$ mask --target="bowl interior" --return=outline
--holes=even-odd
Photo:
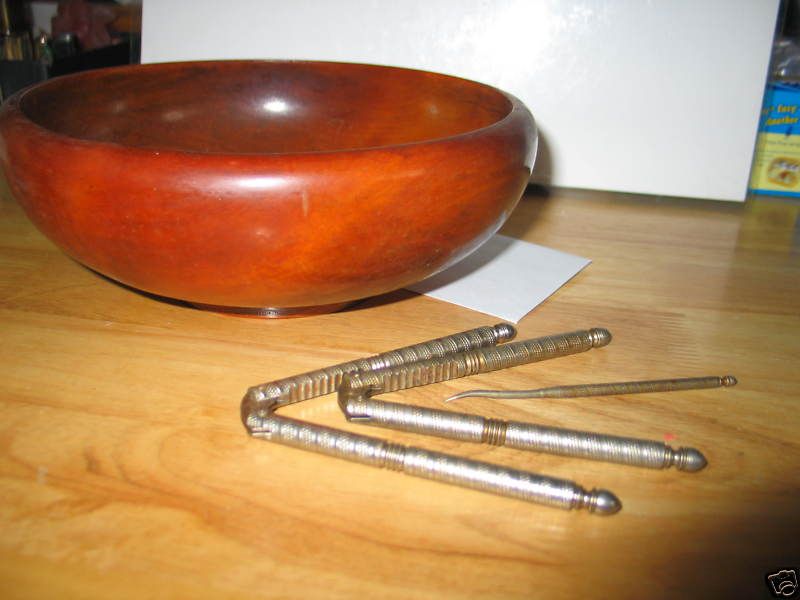
[[[93,72],[52,80],[25,93],[20,104],[22,111],[37,124],[66,136],[137,147],[205,153],[269,154],[347,150],[396,145],[449,137],[488,126],[504,118],[511,110],[511,103],[500,91],[474,82],[432,73],[367,65],[303,62],[251,62],[247,61],[149,65]]]

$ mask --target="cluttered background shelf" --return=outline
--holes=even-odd
[[[798,413],[800,336],[800,203],[760,198],[741,205],[584,191],[530,189],[501,233],[593,259],[593,263],[519,323],[520,339],[601,325],[614,333],[612,345],[580,355],[387,395],[385,399],[438,407],[447,395],[472,388],[528,388],[562,384],[733,373],[741,381],[735,388],[623,397],[528,401],[464,399],[447,406],[495,417],[656,439],[701,448],[710,465],[698,474],[645,470],[424,437],[345,423],[332,395],[282,409],[288,416],[608,488],[622,498],[623,512],[607,518],[537,506],[369,468],[248,438],[238,418],[239,399],[251,385],[497,321],[489,316],[401,290],[335,314],[277,321],[222,316],[141,294],[107,280],[70,260],[37,232],[5,191],[0,202],[0,559],[4,597],[37,597],[59,588],[61,597],[271,597],[530,597],[539,592],[554,597],[684,597],[688,595],[768,597],[765,574],[800,564]]]

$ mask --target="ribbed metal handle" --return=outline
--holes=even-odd
[[[657,469],[674,466],[680,470],[697,471],[707,465],[704,456],[693,448],[680,448],[676,450],[661,442],[629,437],[624,437],[510,421],[486,418],[480,416],[370,399],[350,400],[343,405],[343,411],[349,420],[366,424],[459,440],[505,446],[519,449]]]
[[[348,362],[343,363],[251,387],[243,399],[241,406],[241,416],[243,424],[248,427],[248,417],[285,405],[302,401],[335,392],[346,374],[396,368],[408,364],[442,357],[497,344],[512,339],[516,334],[516,329],[508,324],[502,323],[496,325],[477,328]]]
[[[392,443],[380,439],[308,423],[272,414],[266,418],[253,418],[251,435],[283,444],[381,468],[385,468],[428,479],[569,510],[583,508],[601,515],[613,514],[621,508],[621,502],[607,490],[586,490],[573,482],[441,453]]]
[[[509,421],[502,424],[505,428],[503,445],[514,448],[603,461],[656,469],[661,469],[673,466],[680,470],[692,472],[702,469],[707,464],[704,456],[695,448],[680,448],[676,450],[664,443],[651,440],[611,435],[545,426],[528,423]]]
[[[348,388],[354,390],[354,396],[362,396],[365,390],[375,393],[386,393],[440,382],[570,355],[605,346],[611,341],[611,335],[605,328],[585,330],[509,343],[494,347],[485,347],[448,355],[402,364],[388,368],[355,371],[346,374],[339,383],[340,389],[346,380]],[[341,399],[348,396],[348,390],[339,389]]]

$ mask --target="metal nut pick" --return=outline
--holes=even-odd
[[[453,395],[444,401],[448,402],[469,397],[481,397],[499,399],[530,399],[553,398],[570,398],[596,396],[632,394],[730,387],[737,384],[737,379],[731,375],[714,376],[687,378],[585,384],[556,386],[543,388],[522,390],[470,390]]]
[[[540,338],[496,347],[491,346],[514,336],[515,329],[503,323],[492,328],[480,328],[363,359],[252,387],[242,401],[242,419],[251,435],[291,446],[456,485],[567,509],[585,508],[592,512],[605,515],[617,512],[622,505],[610,491],[594,489],[589,491],[572,482],[394,443],[280,416],[274,411],[281,406],[336,391],[352,375],[379,372],[386,389],[401,389],[571,354],[606,345],[612,337],[606,330],[596,329]]]

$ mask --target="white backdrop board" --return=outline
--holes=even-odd
[[[529,106],[540,125],[543,141],[535,178],[554,185],[742,201],[745,196],[779,0],[493,0],[291,0],[144,0],[142,62],[235,58],[291,58],[365,62],[420,68],[453,74],[489,83],[515,94]]]

